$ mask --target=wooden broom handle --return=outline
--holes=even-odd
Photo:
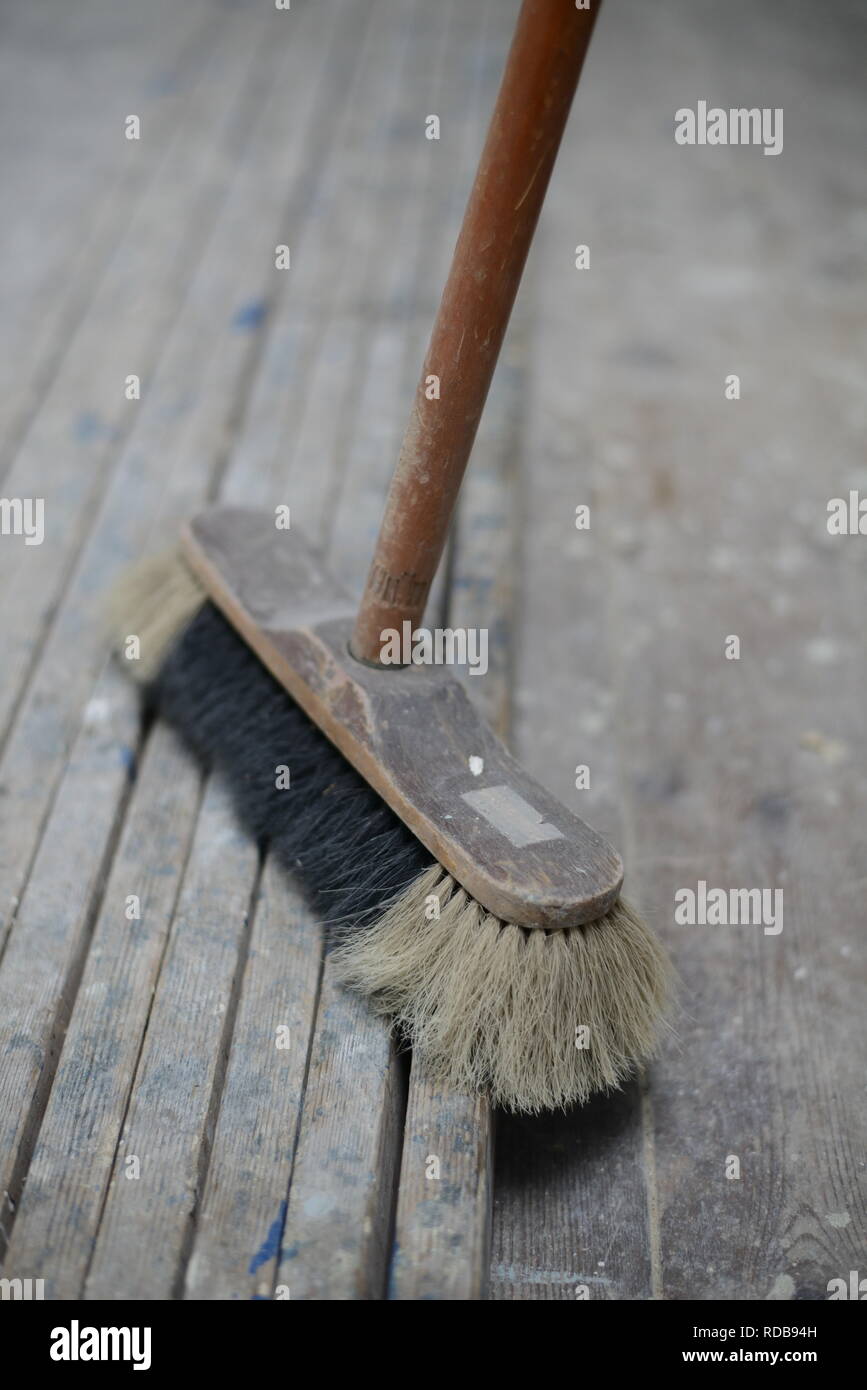
[[[454,507],[601,1],[590,0],[590,9],[577,8],[574,0],[523,0],[503,78],[432,334],[397,465],[390,486],[381,527],[351,643],[356,658],[379,664],[383,630],[421,623],[430,587],[442,553]],[[431,377],[438,378],[438,393],[428,385]]]

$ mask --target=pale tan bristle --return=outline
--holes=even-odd
[[[654,1052],[670,1006],[672,971],[662,946],[641,920],[622,900],[604,917],[585,926],[549,932],[504,924],[487,912],[437,864],[418,879],[376,923],[347,937],[332,956],[341,980],[369,997],[378,1012],[389,1015],[416,1052],[428,1077],[460,1091],[486,1090],[494,1102],[514,1111],[536,1113],[586,1101],[593,1093],[615,1089]],[[434,898],[439,901],[439,918],[432,916]]]
[[[206,591],[176,549],[146,559],[129,570],[116,585],[108,604],[108,616],[113,643],[124,666],[134,680],[144,683],[150,681],[157,673],[170,648],[207,599]]]

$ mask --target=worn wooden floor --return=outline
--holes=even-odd
[[[49,0],[2,9],[0,156],[6,199],[0,234],[0,493],[45,499],[44,544],[0,536],[0,1181],[5,1276],[43,1278],[50,1298],[560,1299],[815,1299],[864,1261],[865,638],[866,538],[828,536],[827,499],[867,487],[863,378],[867,332],[864,19],[854,4],[607,0],[469,475],[437,611],[492,632],[491,673],[468,684],[533,773],[625,850],[629,890],[669,944],[682,978],[679,1037],[624,1094],[550,1120],[492,1117],[484,1102],[434,1092],[357,1000],[336,990],[304,902],[238,832],[220,784],[205,784],[166,728],[142,729],[135,694],[107,659],[99,602],[129,560],[164,543],[205,497],[291,505],[294,525],[323,543],[340,578],[358,588],[517,7],[513,0],[295,0],[288,13],[227,0]],[[676,146],[673,112],[696,102],[785,108],[785,152]],[[784,889],[784,930],[676,925],[674,893],[703,879],[712,887]],[[141,140],[123,138],[127,115],[141,116]],[[423,138],[428,114],[441,116],[441,140]],[[592,507],[589,532],[573,528],[579,504]],[[276,245],[290,246],[291,268],[275,270]],[[590,270],[574,268],[577,244],[590,246]],[[124,398],[128,375],[140,376],[141,400]],[[741,377],[740,400],[723,395],[729,373]],[[576,765],[590,766],[590,789],[575,789]],[[740,637],[740,660],[724,659],[728,636]]]

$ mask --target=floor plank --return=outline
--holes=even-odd
[[[321,964],[318,947],[319,927],[281,868],[267,864],[254,907],[252,934],[202,1201],[184,1286],[186,1299],[272,1298],[285,1216],[286,1200],[309,1061],[309,1044],[318,1000]]]
[[[4,308],[0,332],[0,476],[1,480],[41,399],[49,387],[138,200],[145,198],[174,123],[183,119],[192,92],[217,36],[212,0],[194,0],[178,13],[169,0],[155,0],[147,8],[104,0],[85,0],[76,6],[74,25],[51,13],[51,7],[8,9],[3,17],[4,41],[0,62],[0,158],[4,171],[5,213],[0,234],[0,287]],[[125,140],[123,121],[130,112],[140,116],[145,136],[137,143]]]
[[[255,880],[257,849],[236,823],[228,789],[212,778],[204,798],[140,1058],[84,1291],[89,1299],[168,1299],[178,1295],[178,1275],[191,1232],[191,1221],[206,1168],[226,1049],[231,1039],[237,1001],[237,973],[244,963],[252,905],[250,886]]]
[[[19,910],[15,930],[0,969],[0,1017],[2,1029],[2,1065],[0,1069],[0,1113],[2,1120],[0,1191],[3,1195],[3,1234],[5,1243],[58,1056],[83,965],[94,908],[98,901],[129,784],[130,755],[138,737],[138,713],[131,707],[120,673],[111,667],[97,689],[92,710],[72,748],[55,809],[37,853],[30,887]]]
[[[168,727],[159,727],[146,748],[96,920],[90,946],[22,1196],[17,1206],[7,1266],[21,1277],[44,1277],[49,1298],[77,1298],[81,1294],[116,1156],[130,1094],[198,812],[200,776]],[[21,1102],[16,1095],[9,1113]]]

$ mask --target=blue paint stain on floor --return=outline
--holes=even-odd
[[[180,84],[175,74],[170,72],[159,74],[144,88],[148,95],[161,95],[172,94],[180,90]]]
[[[243,304],[235,313],[232,320],[232,327],[237,331],[254,331],[263,323],[268,311],[268,306],[266,301],[262,299],[255,299]]]
[[[278,1217],[272,1224],[264,1241],[251,1260],[248,1271],[250,1275],[254,1275],[260,1267],[278,1254],[281,1234],[286,1214],[287,1204],[284,1200],[280,1206]]]
[[[77,442],[86,443],[110,434],[110,428],[104,423],[96,412],[90,411],[84,411],[77,416],[73,426],[73,437]]]

